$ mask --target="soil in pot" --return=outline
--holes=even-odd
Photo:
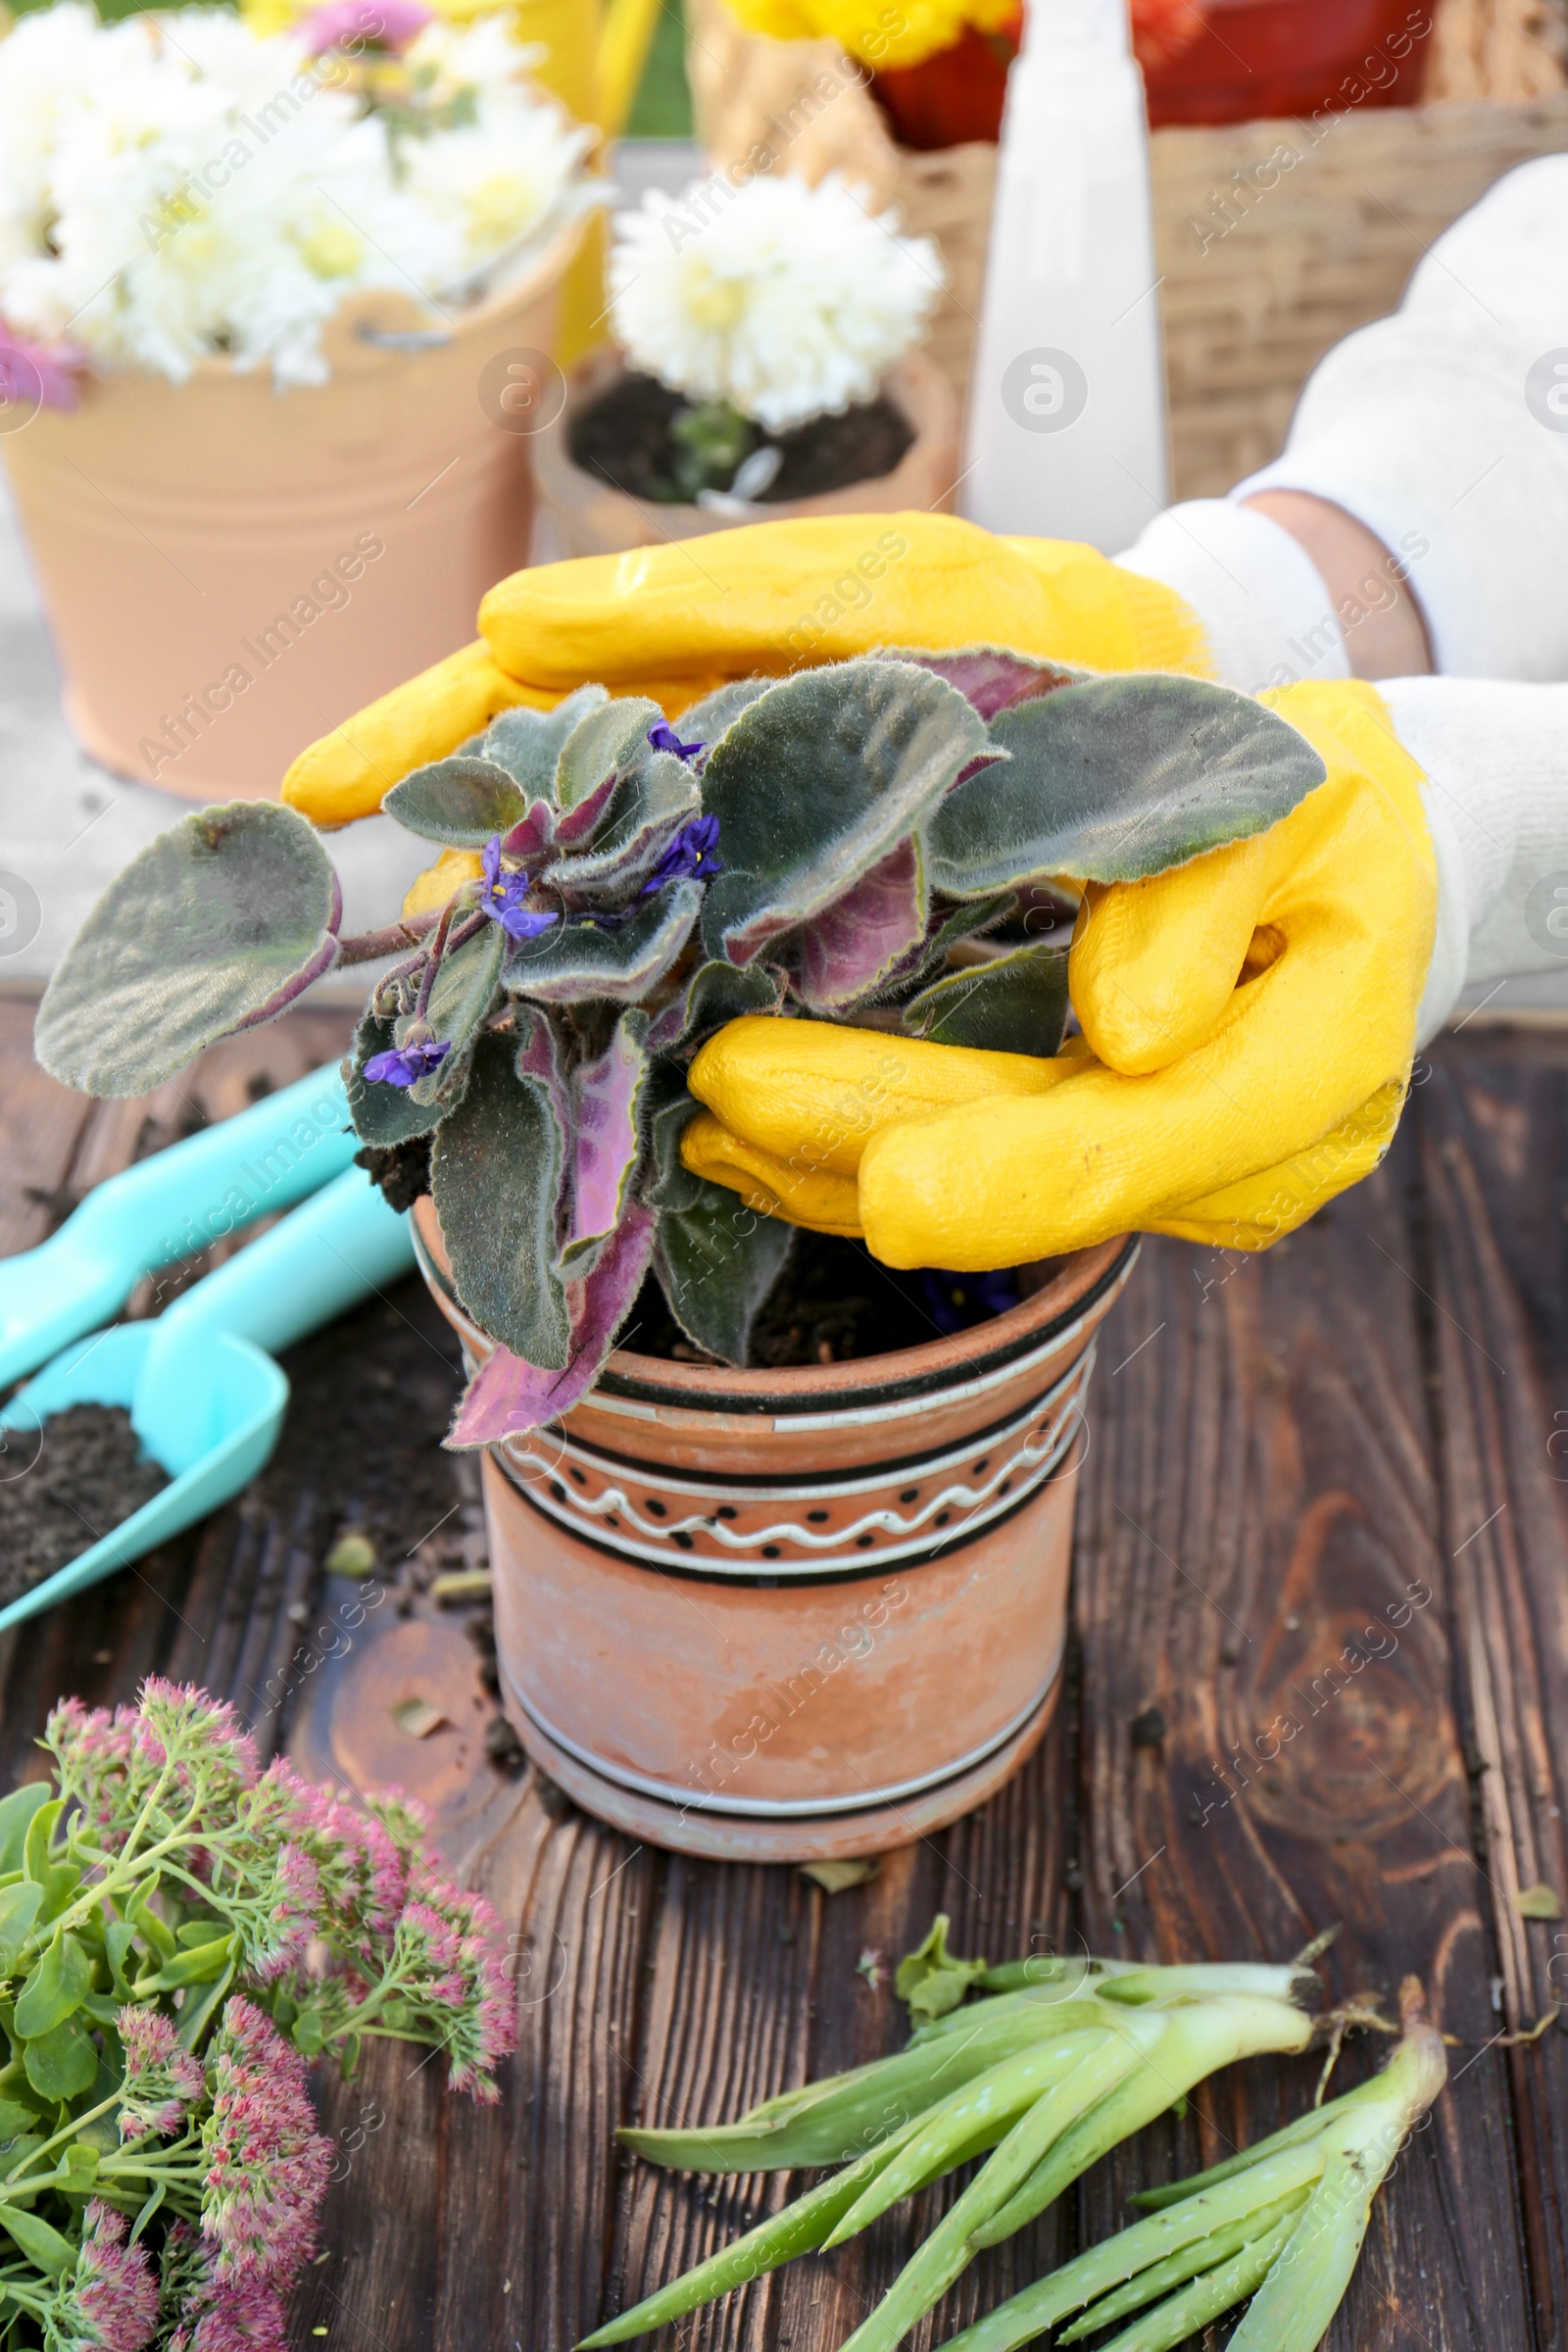
[[[671,421],[691,404],[646,373],[621,372],[572,420],[568,447],[576,466],[620,492],[655,503],[685,503],[690,496],[675,477],[679,449],[670,432]],[[775,435],[754,425],[744,457],[765,447],[779,450],[783,462],[771,484],[758,495],[758,504],[780,504],[817,496],[892,473],[916,438],[912,424],[891,401],[880,395],[874,400]]]
[[[44,1419],[36,1440],[22,1432],[11,1433],[18,1449],[38,1446],[27,1469],[0,1484],[0,1606],[25,1594],[140,1508],[170,1482],[159,1463],[142,1455],[127,1410],[83,1402]]]
[[[858,1243],[800,1230],[782,1275],[758,1317],[749,1363],[751,1368],[777,1369],[858,1360],[921,1346],[1005,1312],[1051,1278],[1054,1261],[1024,1270],[973,1275],[934,1270],[900,1273],[881,1264]],[[640,1355],[696,1363],[713,1362],[692,1345],[671,1315],[656,1277],[647,1277],[619,1344]],[[387,1150],[368,1147],[358,1154],[395,1209],[403,1212],[429,1189],[429,1138],[421,1138]]]

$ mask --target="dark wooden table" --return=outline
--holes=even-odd
[[[412,1283],[291,1353],[295,1400],[278,1455],[249,1495],[180,1544],[0,1642],[2,1762],[12,1776],[40,1769],[31,1742],[57,1694],[122,1699],[155,1668],[223,1691],[318,1776],[399,1780],[433,1802],[449,1856],[490,1889],[514,1932],[522,2039],[499,2110],[476,2111],[393,2044],[377,2044],[360,2082],[319,2086],[324,2126],[341,2144],[324,2243],[295,2310],[295,2341],[375,2352],[556,2352],[780,2198],[783,2183],[672,2180],[620,2160],[612,2133],[620,2121],[719,2119],[783,2086],[893,2047],[903,2012],[856,1965],[867,1949],[895,1960],[945,1907],[959,1949],[1009,1957],[1040,1941],[1154,1958],[1287,1957],[1329,1922],[1345,1923],[1324,1966],[1334,1992],[1392,1995],[1403,1971],[1420,1972],[1455,2047],[1449,2088],[1384,2196],[1331,2342],[1338,2352],[1559,2352],[1568,2342],[1568,2037],[1505,2047],[1495,2038],[1544,2015],[1568,1983],[1568,1924],[1521,1917],[1513,1896],[1541,1883],[1568,1893],[1568,1035],[1493,1031],[1447,1041],[1430,1057],[1387,1167],[1267,1256],[1250,1259],[1152,1242],[1102,1342],[1080,1491],[1073,1647],[1065,1700],[1038,1756],[996,1801],[942,1836],[889,1855],[873,1882],[828,1898],[794,1870],[703,1865],[636,1846],[576,1812],[494,1746],[480,1622],[431,1596],[431,1578],[483,1564],[472,1470],[439,1449],[458,1376],[449,1338]],[[147,1103],[97,1106],[55,1088],[28,1061],[29,1004],[0,1000],[1,1249],[27,1247],[90,1183],[338,1051],[347,1022],[312,1011],[231,1045]],[[1217,2157],[1309,2102],[1315,2059],[1232,2069],[967,2277],[921,2346],[1118,2222],[1130,2187]],[[892,2215],[836,2256],[793,2266],[660,2338],[661,2345],[833,2352],[909,2249],[911,2219]],[[369,1587],[324,1573],[326,1551],[345,1528],[368,1533],[379,1563]],[[415,1741],[390,1713],[409,1694],[430,1699],[445,1727]],[[1342,2062],[1347,2084],[1378,2055],[1362,2041]]]

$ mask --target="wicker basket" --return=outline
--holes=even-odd
[[[1162,128],[1152,135],[1152,174],[1176,496],[1217,495],[1279,451],[1301,383],[1320,355],[1353,328],[1394,309],[1423,249],[1509,168],[1568,145],[1562,24],[1555,0],[1447,0],[1439,13],[1428,75],[1429,102],[1415,108],[1342,114],[1316,123],[1257,122],[1219,128]],[[796,170],[812,180],[837,168],[941,245],[951,280],[932,326],[929,352],[963,400],[979,309],[997,150],[981,144],[923,154],[897,149],[856,73],[828,42],[776,44],[741,32],[721,0],[687,0],[691,74],[700,138],[714,164]]]

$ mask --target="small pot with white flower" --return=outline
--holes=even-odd
[[[595,197],[582,164],[592,138],[535,85],[504,13],[458,26],[434,20],[422,0],[333,0],[292,29],[265,37],[217,7],[100,24],[86,8],[63,4],[24,18],[0,50],[0,443],[63,668],[67,717],[83,748],[116,771],[191,798],[273,795],[298,743],[351,713],[467,636],[482,592],[525,558],[533,502],[529,448],[488,375],[546,370],[559,286]]]
[[[901,234],[896,216],[873,214],[857,191],[832,174],[815,187],[782,174],[735,185],[730,177],[698,180],[677,199],[650,191],[640,212],[618,217],[609,267],[615,352],[598,354],[574,372],[560,420],[539,438],[536,460],[551,556],[600,554],[792,514],[945,510],[958,475],[958,406],[948,382],[917,347],[946,278],[933,242]]]
[[[937,652],[890,650],[795,675],[726,683],[667,723],[655,703],[581,686],[551,712],[511,710],[461,751],[399,781],[385,812],[442,852],[424,913],[360,938],[339,937],[341,892],[318,833],[290,808],[238,804],[191,815],[141,854],[91,914],[41,1004],[35,1048],[55,1077],[99,1095],[145,1092],[216,1038],[277,1013],[329,966],[405,953],[374,988],[344,1072],[364,1158],[396,1207],[412,1207],[424,1278],[461,1339],[470,1378],[449,1443],[482,1450],[503,1700],[529,1754],[587,1807],[644,1839],[751,1859],[849,1856],[902,1843],[978,1804],[1039,1741],[1059,1689],[1074,1495],[1095,1337],[1133,1262],[1126,1235],[1004,1276],[882,1265],[860,1243],[858,1169],[884,1127],[946,1103],[1071,1086],[1093,1059],[1059,1052],[1067,1009],[1066,952],[1032,926],[1051,878],[1139,879],[1274,823],[1324,775],[1312,747],[1279,716],[1231,689],[1171,675],[1097,677],[991,647]],[[765,1143],[716,1117],[735,1024],[771,1058]]]

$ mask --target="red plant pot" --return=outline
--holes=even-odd
[[[1209,124],[1352,109],[1414,104],[1420,95],[1433,16],[1410,0],[1133,0],[1132,23],[1135,49],[1144,70],[1152,124]],[[871,88],[900,146],[925,152],[999,136],[1008,65],[1017,46],[1018,26],[984,35],[970,27],[955,44],[914,67],[875,74]]]
[[[1257,119],[1306,116],[1327,107],[1336,112],[1415,104],[1420,96],[1433,19],[1429,10],[1408,0],[1204,0],[1204,24],[1191,43],[1145,72],[1151,124],[1221,124]]]

